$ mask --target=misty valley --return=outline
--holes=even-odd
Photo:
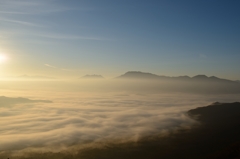
[[[50,159],[104,159],[137,158],[142,159],[153,158],[179,158],[183,159],[192,158],[224,158],[239,157],[240,133],[239,126],[240,109],[239,98],[239,83],[235,81],[199,76],[194,78],[186,77],[162,77],[140,72],[128,72],[123,76],[113,79],[104,79],[97,76],[74,80],[38,80],[2,81],[0,85],[3,96],[0,97],[0,158],[23,159],[39,159],[43,158]]]

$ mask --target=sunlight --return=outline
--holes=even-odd
[[[4,54],[0,54],[0,63],[2,63],[6,61],[7,61],[8,57]]]

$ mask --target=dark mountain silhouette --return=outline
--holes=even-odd
[[[190,80],[192,78],[190,77],[185,75],[185,76],[171,77],[174,78],[182,80]]]
[[[236,81],[226,80],[228,79],[223,79],[213,76],[207,77],[209,76],[203,75],[197,75],[193,77],[185,76],[178,76],[174,77],[155,75],[157,74],[148,73],[137,71],[129,71],[122,75],[115,78],[116,80],[123,81],[123,85],[122,85],[121,89],[126,90],[142,91],[146,92],[149,91],[172,92],[182,92],[207,94],[212,93],[217,94],[236,93],[240,93],[240,83]]]
[[[161,158],[166,159],[213,159],[240,159],[240,103],[222,103],[216,102],[206,107],[200,107],[196,109],[190,110],[187,113],[189,117],[196,119],[200,123],[190,129],[181,129],[177,132],[173,133],[169,136],[165,137],[149,137],[142,139],[136,143],[132,143],[117,145],[110,145],[103,149],[95,149],[87,150],[79,155],[79,156],[87,159],[98,158],[111,159],[113,158],[118,159],[122,158],[129,159],[135,158],[142,159],[157,159]]]
[[[236,123],[239,123],[240,125],[240,104],[239,102],[231,103],[222,103],[216,102],[208,106],[204,107],[197,108],[192,110],[188,111],[188,114],[192,117],[197,116],[197,120],[198,120],[208,125],[210,125],[213,127],[222,126],[218,128],[222,129],[221,128],[221,127],[225,129],[227,127],[231,127],[232,125],[236,125]]]
[[[225,79],[223,79],[213,76],[209,77],[205,75],[197,75],[193,77],[185,76],[170,77],[168,76],[162,76],[150,73],[143,72],[139,71],[129,71],[124,74],[117,77],[115,78],[118,79],[125,79],[142,80],[158,80],[177,81],[195,82],[217,82],[234,83],[238,83],[238,82]]]
[[[100,75],[94,75],[96,74],[92,75],[86,75],[80,78],[85,79],[104,79],[104,77]]]
[[[164,76],[154,75],[156,74],[142,72],[138,71],[131,71],[127,72],[124,74],[116,78],[121,79],[157,79],[164,78]]]
[[[216,102],[206,107],[201,107],[188,111],[189,116],[198,120],[201,124],[199,128],[195,130],[194,134],[195,138],[194,139],[198,145],[207,150],[204,151],[209,153],[204,158],[215,159],[240,159],[240,102],[228,103],[222,103]]]
[[[207,79],[209,78],[205,75],[197,75],[191,78],[195,79]]]
[[[201,81],[216,82],[222,82],[233,83],[237,83],[235,81],[227,80],[228,79],[223,79],[213,76],[207,77],[209,76],[203,75],[198,75],[191,78],[196,81]]]

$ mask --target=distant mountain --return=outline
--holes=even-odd
[[[207,77],[209,76],[203,75],[197,75],[193,77],[185,76],[170,77],[168,76],[160,76],[155,74],[143,72],[137,71],[130,71],[120,76],[116,77],[116,79],[123,79],[146,80],[150,80],[148,79],[155,80],[161,80],[176,81],[176,80],[180,81],[195,82],[193,81],[200,82],[222,82],[235,83],[239,83],[239,81],[233,81],[225,79],[223,79],[213,76]]]
[[[227,80],[228,79],[223,79],[213,76],[208,77],[205,75],[198,75],[191,78],[194,79],[196,81],[207,81],[211,82],[209,81],[218,82],[232,82],[237,83],[235,81]]]
[[[207,79],[209,78],[205,75],[197,75],[193,77],[191,78],[193,79]]]
[[[121,79],[158,79],[162,77],[163,76],[156,75],[151,73],[147,73],[138,71],[131,71],[127,72],[124,74],[116,78]]]
[[[17,97],[19,98],[14,98],[2,96],[0,96],[0,107],[5,106],[16,104],[27,103],[50,103],[53,101],[45,100],[31,100],[27,98]]]
[[[100,75],[94,75],[96,74],[92,75],[86,75],[80,78],[85,79],[104,79],[104,77]]]
[[[171,77],[174,78],[182,80],[188,80],[192,78],[188,76],[179,76],[177,77]]]

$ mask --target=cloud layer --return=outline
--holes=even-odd
[[[34,98],[41,97],[51,97],[52,103],[33,103],[17,104],[5,107],[0,107],[0,153],[13,152],[22,154],[28,152],[49,152],[74,151],[85,147],[94,145],[97,146],[108,143],[114,143],[132,141],[134,142],[146,136],[161,135],[166,135],[170,132],[172,132],[179,128],[188,128],[196,122],[187,117],[184,112],[189,109],[208,104],[219,99],[226,101],[238,98],[235,96],[210,96],[170,94],[131,94],[123,92],[121,93],[109,93],[93,94],[74,92],[49,92],[47,93],[40,93]],[[37,94],[33,92],[32,97]]]

